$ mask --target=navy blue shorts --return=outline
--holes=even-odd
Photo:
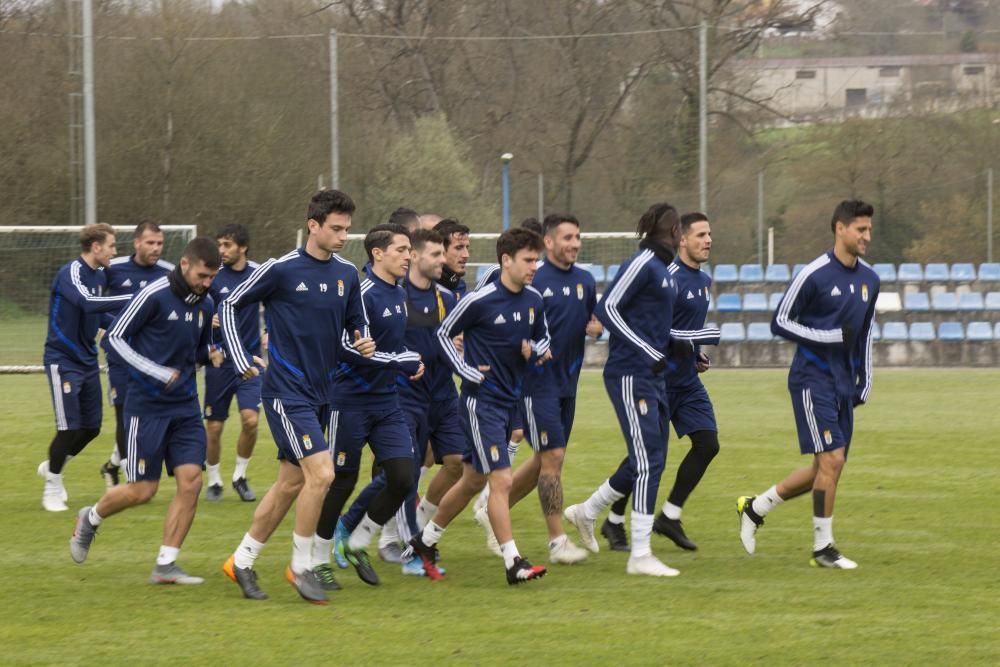
[[[575,412],[575,397],[561,398],[553,395],[523,396],[519,405],[519,411],[527,428],[525,434],[534,451],[565,448],[568,442],[567,427],[572,428],[572,422]]]
[[[848,448],[853,434],[853,406],[851,397],[840,399],[832,392],[816,386],[795,386],[789,385],[801,454],[816,454],[841,448]]]
[[[82,370],[77,367],[58,364],[46,364],[46,374],[50,387],[57,431],[85,429],[100,429],[103,416],[103,407],[100,380],[100,373],[98,368]]]
[[[411,460],[413,456],[413,446],[409,423],[402,409],[394,408],[379,410],[350,410],[332,411],[330,438],[335,470],[353,472],[359,470],[364,443],[368,443],[377,462],[400,458]]]
[[[462,427],[468,442],[463,460],[473,465],[477,472],[488,475],[491,471],[511,467],[507,449],[518,404],[506,406],[483,400],[475,395],[460,395],[461,407],[460,411]]]
[[[245,381],[236,374],[232,367],[215,368],[207,365],[205,371],[205,389],[204,416],[205,420],[224,421],[228,418],[230,406],[234,395],[236,395],[238,410],[258,410],[261,402],[260,396],[262,381],[262,376],[258,375]]]
[[[128,375],[129,371],[128,367],[120,363],[109,363],[107,367],[108,387],[108,399],[110,404],[114,406],[124,406],[125,400],[127,395]]]
[[[132,414],[125,412],[124,419],[127,448],[126,477],[130,482],[159,480],[165,463],[168,474],[172,476],[175,466],[190,464],[203,467],[206,454],[206,432],[199,414],[181,416],[161,417]]]
[[[264,412],[273,438],[278,449],[278,460],[286,460],[298,466],[298,460],[328,450],[326,431],[331,428],[331,410],[328,404],[316,405],[305,402],[274,398],[263,399]]]
[[[520,407],[515,411],[512,423],[512,431],[523,431],[525,427],[526,421],[522,410]]]
[[[671,421],[679,438],[698,431],[718,431],[714,410],[706,389],[703,384],[699,383],[682,391],[667,391],[667,398]]]
[[[445,401],[432,404],[426,414],[427,432],[422,434],[418,432],[418,436],[423,438],[422,442],[430,441],[436,464],[441,464],[445,456],[454,455],[462,455],[466,453],[468,440],[463,429],[458,396],[457,395]]]

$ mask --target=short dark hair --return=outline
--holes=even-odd
[[[702,221],[709,222],[709,218],[704,213],[698,212],[690,212],[683,214],[680,218],[681,230],[682,234],[687,233],[690,227],[694,224]]]
[[[436,231],[432,229],[418,229],[410,232],[411,246],[413,250],[418,251],[422,250],[425,245],[429,243],[443,244],[443,240],[440,234]]]
[[[449,247],[451,242],[451,236],[454,234],[466,235],[470,233],[470,228],[460,223],[457,219],[447,218],[438,222],[433,229],[441,235],[443,244],[446,251]]]
[[[847,225],[852,224],[856,218],[863,217],[871,218],[874,213],[874,207],[871,205],[861,200],[844,200],[838,204],[833,214],[831,224],[831,231],[835,232],[837,222]]]
[[[543,242],[540,236],[531,230],[520,228],[513,228],[505,231],[500,235],[497,241],[497,261],[502,263],[502,256],[507,255],[513,258],[518,250],[529,249],[541,252],[544,246]]]
[[[216,235],[216,240],[227,239],[231,240],[239,247],[249,247],[249,231],[245,225],[238,223],[228,223],[220,229]]]
[[[537,234],[542,234],[542,224],[534,217],[528,217],[520,222],[519,227],[523,229],[527,229],[536,233]]]
[[[144,220],[138,223],[134,230],[134,238],[139,238],[147,231],[155,233],[162,233],[162,231],[158,224],[152,221]]]
[[[328,215],[332,214],[353,215],[356,209],[355,204],[349,195],[338,190],[320,190],[312,196],[308,210],[308,219],[313,220],[321,224],[325,222]]]
[[[569,213],[553,213],[546,215],[542,224],[545,236],[554,231],[559,225],[565,222],[573,224],[579,228],[580,225],[578,219],[573,215]]]
[[[206,237],[197,237],[188,242],[183,251],[182,256],[187,259],[189,263],[202,262],[207,266],[212,267],[217,267],[221,265],[221,257],[216,240]]]
[[[404,207],[399,207],[391,213],[387,221],[388,224],[400,224],[409,228],[419,223],[419,215],[415,210]]]
[[[671,230],[680,225],[680,218],[676,208],[668,203],[662,202],[653,205],[642,215],[637,224],[637,235],[641,237],[646,238],[659,235],[664,231]]]
[[[88,225],[83,228],[80,233],[79,239],[82,252],[89,252],[93,243],[104,243],[109,235],[114,236],[115,232],[113,227],[106,223],[95,223],[97,224]]]
[[[364,239],[364,247],[368,257],[369,262],[374,262],[372,250],[377,248],[383,250],[387,249],[396,235],[405,235],[409,240],[410,236],[409,230],[403,225],[392,223],[384,223],[376,226],[369,230]]]

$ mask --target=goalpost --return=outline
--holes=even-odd
[[[43,371],[41,361],[47,330],[47,317],[52,281],[58,268],[80,255],[79,234],[81,227],[61,226],[0,226],[0,373],[34,373]],[[188,241],[196,236],[196,225],[162,225],[165,238],[163,258],[174,263]],[[119,256],[131,254],[134,226],[114,225]]]

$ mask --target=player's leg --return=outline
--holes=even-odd
[[[843,556],[836,547],[833,535],[833,513],[837,488],[846,460],[851,437],[853,433],[853,409],[850,397],[837,401],[830,396],[821,397],[812,397],[824,451],[816,455],[816,474],[812,490],[813,506],[813,533],[814,539],[812,565],[840,569],[855,569],[858,563]],[[834,409],[838,412],[836,425],[831,424],[828,420]]]
[[[127,369],[123,366],[109,361],[107,369],[108,389],[108,400],[115,413],[115,436],[113,448],[110,457],[102,466],[100,471],[107,487],[117,486],[121,481],[121,465],[127,454],[126,435],[124,425],[124,405],[127,388]]]
[[[55,512],[68,510],[66,503],[68,498],[63,481],[63,468],[76,451],[78,441],[84,437],[82,430],[84,416],[81,395],[84,389],[85,373],[59,365],[52,364],[47,367],[47,379],[50,385],[56,424],[56,433],[49,445],[47,459],[38,466],[37,472],[44,479],[42,505],[45,510]]]
[[[458,398],[456,398],[432,406],[426,415],[426,431],[418,431],[418,437],[430,438],[431,447],[428,452],[439,465],[439,469],[428,485],[418,505],[417,512],[418,523],[422,529],[434,514],[448,490],[454,486],[462,476],[464,468],[463,459],[468,445],[462,423]]]
[[[128,483],[107,489],[99,501],[92,506],[86,506],[78,512],[75,532],[70,540],[70,552],[74,562],[81,563],[86,559],[97,529],[105,519],[129,508],[146,503],[153,498],[157,491],[163,463],[168,429],[170,425],[170,418],[152,417],[141,417],[137,415],[126,415],[127,433],[127,458],[129,469],[126,475]]]
[[[207,442],[205,465],[207,475],[206,500],[216,502],[223,498],[224,488],[221,473],[221,439],[239,379],[231,369],[206,367],[205,372],[205,390],[204,413]]]
[[[232,479],[233,487],[243,502],[252,502],[256,500],[256,494],[249,485],[247,471],[257,441],[259,426],[260,394],[262,381],[260,376],[246,380],[240,380],[237,384],[236,394],[241,424],[241,429],[237,444],[237,450]]]

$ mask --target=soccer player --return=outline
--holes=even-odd
[[[657,492],[667,453],[669,411],[664,377],[678,283],[670,269],[680,238],[680,218],[675,208],[667,203],[658,203],[650,207],[638,221],[637,232],[642,238],[639,251],[625,262],[596,309],[597,317],[610,332],[609,353],[604,372],[605,386],[618,417],[628,450],[628,461],[584,503],[568,507],[563,515],[577,527],[584,545],[596,553],[598,549],[592,530],[598,514],[631,489],[633,493],[632,531],[632,550],[626,567],[629,574],[656,576],[676,576],[679,572],[663,563],[652,554],[650,543]]]
[[[379,554],[385,562],[401,562],[403,574],[425,576],[421,561],[417,558],[405,559],[398,542],[408,543],[432,517],[445,493],[461,478],[466,442],[461,426],[458,397],[449,363],[437,340],[438,327],[456,304],[455,295],[435,282],[441,277],[444,260],[443,240],[436,231],[428,229],[412,232],[409,272],[405,281],[407,321],[405,344],[407,349],[419,353],[425,368],[423,376],[414,382],[401,371],[397,377],[399,400],[415,446],[414,479],[418,479],[429,441],[433,460],[442,466],[432,479],[417,506],[415,488],[397,514],[397,531],[390,530],[394,522],[385,524],[379,543]],[[372,497],[385,486],[385,476],[380,475],[360,494],[342,520],[346,531],[353,531],[359,523]]]
[[[710,364],[708,357],[696,346],[694,353],[669,359],[666,372],[667,400],[671,421],[679,438],[690,436],[692,446],[678,468],[673,488],[653,524],[653,532],[669,538],[682,549],[696,550],[697,546],[684,532],[681,522],[682,508],[719,450],[717,428],[713,406],[698,374],[707,370]],[[718,328],[705,328],[705,322],[709,306],[711,278],[700,268],[709,258],[712,240],[709,220],[704,214],[695,212],[681,215],[681,236],[677,254],[669,268],[678,285],[678,295],[674,308],[671,335],[674,344],[682,344],[686,341],[701,344],[719,344]],[[612,550],[629,550],[624,527],[624,515],[628,494],[613,504],[610,512],[601,529]]]
[[[543,576],[546,570],[521,558],[514,541],[510,522],[509,499],[512,477],[506,446],[527,365],[547,362],[551,357],[542,296],[530,286],[543,242],[535,233],[522,229],[512,229],[501,234],[497,242],[497,255],[502,267],[500,280],[462,298],[440,326],[437,339],[453,367],[462,378],[461,403],[462,427],[471,446],[466,452],[463,476],[445,495],[431,520],[410,543],[420,557],[429,577],[441,577],[435,565],[436,545],[448,524],[488,482],[491,487],[488,509],[491,524],[502,550],[508,583],[513,585]],[[457,351],[452,340],[457,334],[464,334],[464,359]]]
[[[376,362],[358,358],[340,363],[333,385],[330,441],[336,477],[325,499],[317,528],[313,559],[314,573],[327,590],[338,589],[329,563],[336,524],[345,503],[356,485],[363,446],[367,441],[387,482],[371,501],[365,514],[344,545],[344,556],[366,584],[377,585],[379,580],[366,551],[371,539],[397,511],[414,487],[413,444],[407,422],[399,406],[396,375],[400,369],[415,381],[424,373],[419,354],[405,350],[405,337],[407,321],[406,290],[397,282],[406,275],[410,254],[410,239],[406,227],[399,224],[383,224],[372,228],[366,235],[364,244],[371,266],[370,276],[361,283],[361,292],[366,311],[371,314],[370,329],[377,348]]]
[[[232,400],[235,395],[240,418],[241,429],[237,442],[236,462],[232,476],[232,486],[242,501],[253,502],[257,498],[247,479],[247,469],[257,440],[261,386],[260,375],[245,380],[235,373],[232,361],[227,358],[219,368],[205,367],[205,391],[204,414],[207,437],[206,469],[208,473],[207,501],[220,501],[223,496],[223,485],[220,470],[221,438]],[[249,232],[243,224],[231,223],[224,226],[216,236],[223,264],[210,290],[217,308],[237,287],[248,279],[259,264],[248,259]],[[242,345],[253,356],[262,356],[262,341],[259,312],[251,307],[240,310],[237,328]],[[213,317],[213,328],[218,329],[220,325],[218,313]],[[221,338],[220,331],[214,331],[217,337]]]
[[[79,236],[81,255],[59,269],[52,283],[47,336],[44,347],[43,360],[51,390],[56,424],[56,433],[49,446],[48,459],[38,466],[38,474],[45,479],[41,504],[46,511],[65,511],[67,496],[63,481],[63,467],[68,459],[78,454],[99,434],[102,421],[102,403],[99,370],[95,340],[101,321],[101,314],[120,309],[132,297],[128,295],[104,296],[107,285],[105,271],[116,253],[114,229],[109,225],[101,223],[84,227]]]
[[[840,569],[855,569],[858,563],[842,555],[835,546],[832,527],[835,495],[853,435],[853,409],[868,400],[872,382],[871,348],[875,306],[881,282],[871,267],[861,259],[871,238],[873,207],[859,199],[839,202],[831,219],[835,246],[807,265],[792,281],[772,317],[771,332],[799,344],[787,376],[801,453],[813,457],[812,465],[793,471],[788,477],[757,496],[741,496],[737,502],[740,524],[740,538],[748,554],[756,552],[756,533],[766,515],[779,504],[811,491],[813,503],[813,566]]]
[[[239,585],[245,598],[266,599],[266,595],[259,587],[253,565],[267,541],[284,518],[293,502],[296,506],[291,563],[284,574],[305,601],[325,605],[329,599],[311,567],[314,535],[324,497],[335,475],[325,433],[329,429],[332,412],[329,404],[334,373],[341,358],[347,355],[370,357],[375,353],[374,343],[367,335],[368,325],[356,267],[336,255],[345,245],[356,205],[348,195],[336,190],[322,190],[311,198],[307,218],[308,237],[305,246],[264,263],[221,304],[220,319],[228,355],[233,359],[235,372],[245,380],[260,374],[261,359],[252,357],[243,347],[238,327],[239,315],[246,307],[257,313],[259,302],[265,305],[270,365],[263,379],[261,393],[265,416],[278,449],[279,467],[277,479],[256,507],[252,523],[233,555],[223,565],[224,574]]]
[[[215,241],[201,236],[187,243],[177,268],[139,291],[107,332],[112,347],[130,367],[129,387],[124,408],[128,442],[126,484],[109,488],[95,505],[82,508],[77,515],[76,528],[70,540],[70,555],[76,563],[84,563],[101,522],[115,514],[150,501],[157,492],[163,467],[175,478],[177,490],[166,514],[162,542],[150,580],[154,584],[201,584],[204,579],[187,574],[176,562],[194,517],[201,486],[201,468],[205,455],[205,432],[200,415],[196,381],[197,364],[220,364],[224,353],[211,344],[211,321],[215,308],[207,290],[219,269],[220,258]]]
[[[448,218],[438,222],[433,228],[443,238],[445,253],[445,262],[440,283],[460,298],[465,295],[467,288],[464,278],[466,271],[466,265],[470,256],[470,247],[469,228],[456,220]]]
[[[164,244],[164,234],[156,223],[144,220],[135,227],[133,242],[133,254],[127,257],[115,257],[105,271],[110,295],[132,295],[174,269],[173,264],[161,258]],[[109,402],[113,405],[116,421],[115,446],[108,461],[102,465],[101,474],[109,488],[120,483],[120,468],[122,459],[126,456],[126,438],[123,414],[128,382],[128,366],[108,344],[108,338],[103,338],[101,343],[106,355],[109,386]],[[105,315],[109,326],[112,317]]]
[[[586,335],[599,337],[604,330],[593,314],[596,301],[596,283],[589,272],[575,265],[581,246],[579,220],[569,213],[547,215],[542,226],[546,257],[539,267],[532,281],[532,287],[542,294],[547,321],[556,353],[551,363],[528,367],[519,408],[535,455],[515,471],[510,498],[511,507],[536,488],[549,533],[550,563],[575,563],[586,559],[588,553],[570,541],[562,526],[562,491],[561,472],[575,413],[576,389],[583,360]],[[477,523],[489,527],[484,507],[477,514]],[[495,542],[488,530],[488,541],[491,547]]]

